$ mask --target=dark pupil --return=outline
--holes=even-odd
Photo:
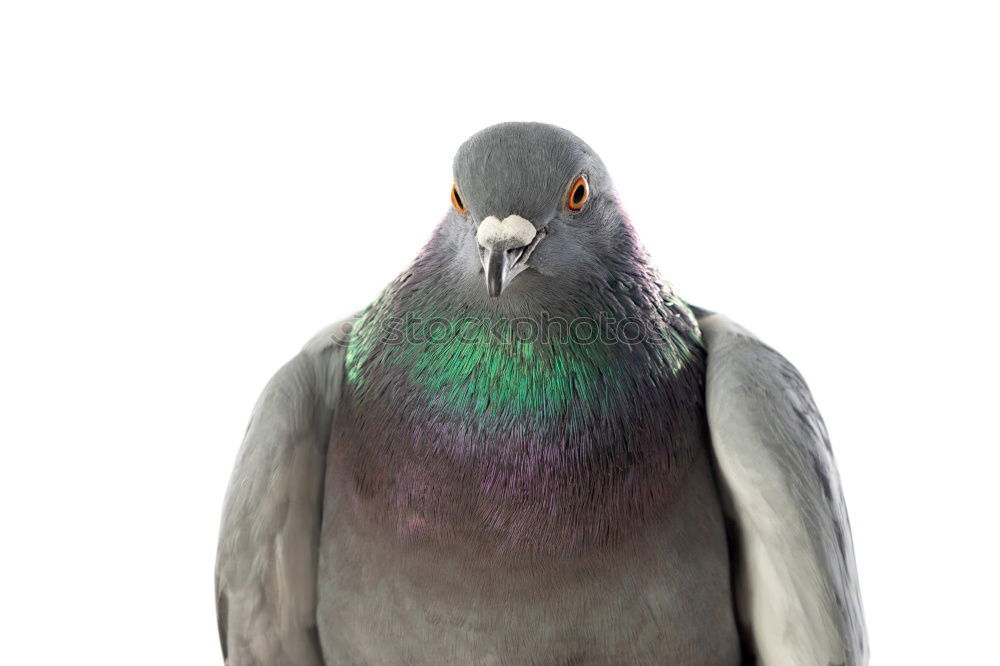
[[[578,185],[574,192],[573,197],[573,204],[579,204],[583,200],[584,194],[584,188],[582,185]]]
[[[455,201],[459,208],[463,208],[464,210],[464,205],[457,189],[453,189],[453,195],[455,199]]]

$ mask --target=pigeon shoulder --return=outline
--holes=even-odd
[[[353,327],[359,315],[352,316],[329,325],[317,332],[303,347],[292,363],[313,374],[317,393],[324,397],[325,407],[332,409],[340,393],[344,371],[344,358]]]

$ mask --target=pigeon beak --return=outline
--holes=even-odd
[[[488,295],[493,298],[499,297],[514,278],[528,267],[528,259],[540,240],[545,236],[544,230],[536,230],[531,222],[517,215],[509,215],[502,222],[493,216],[486,217],[480,224],[477,233],[477,241],[480,248],[481,261],[485,275]]]
[[[488,295],[492,298],[499,297],[512,278],[513,252],[491,248],[483,248],[481,260],[485,272]]]

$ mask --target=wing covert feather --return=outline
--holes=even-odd
[[[838,474],[825,426],[802,376],[786,359],[742,328],[720,315],[698,312],[708,354],[706,400],[713,450],[725,508],[732,523],[737,556],[734,579],[737,611],[748,642],[762,665],[866,665],[868,649],[849,523]]]
[[[225,501],[216,565],[217,612],[224,659],[231,666],[323,666],[316,624],[316,580],[326,456],[332,412],[340,390],[349,320],[324,329],[269,381],[255,407],[236,462]]]

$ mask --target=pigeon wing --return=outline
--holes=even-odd
[[[237,458],[225,501],[216,564],[217,614],[224,658],[229,666],[323,666],[316,624],[316,581],[326,459],[332,416],[340,391],[345,347],[350,320],[333,325],[316,336],[299,354],[275,374],[258,400]]]
[[[859,665],[867,664],[866,634],[856,572],[852,538],[838,474],[825,427],[803,378],[787,360],[742,328],[720,315],[697,311],[708,354],[706,397],[708,418],[717,473],[734,549],[734,591],[737,611],[748,647],[762,664],[802,666]]]

